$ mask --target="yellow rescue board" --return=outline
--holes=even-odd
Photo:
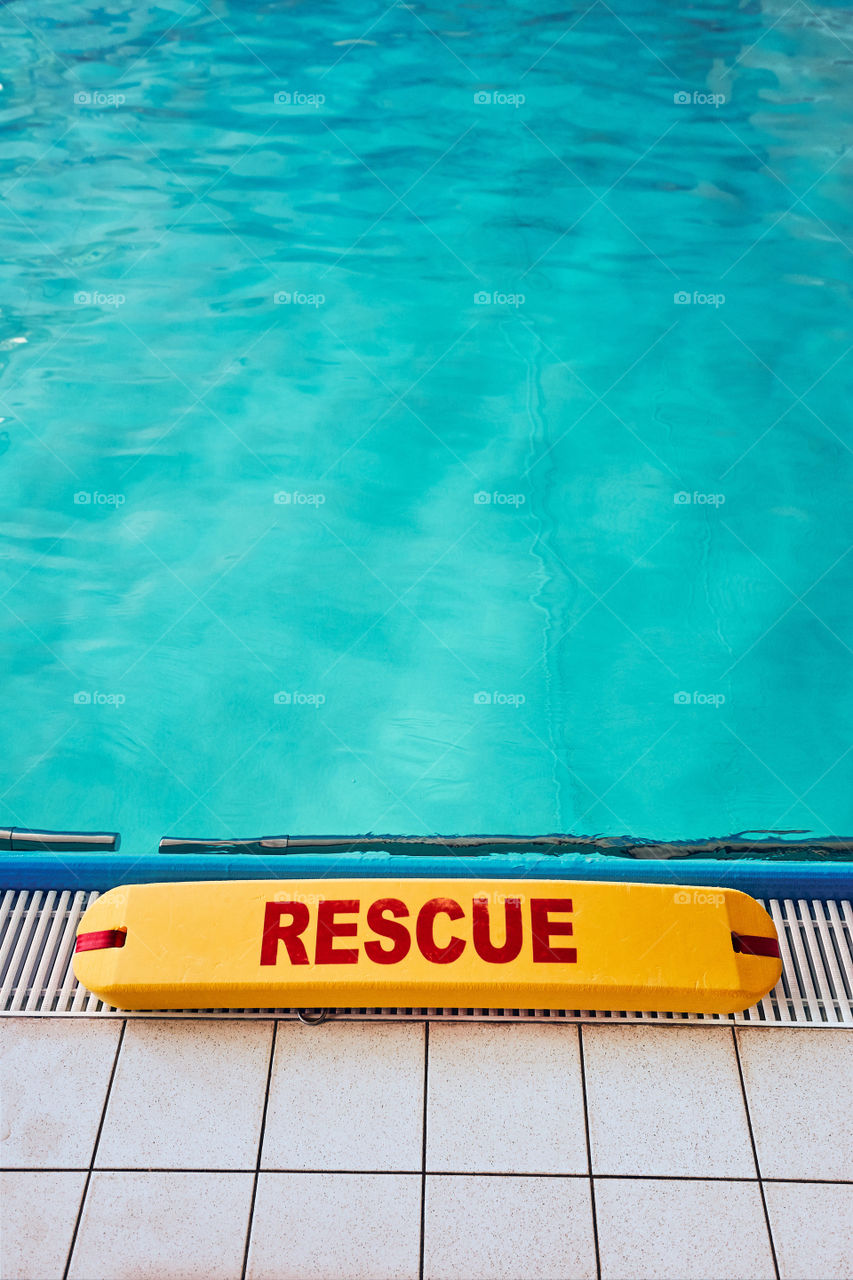
[[[739,891],[654,885],[544,880],[321,880],[311,881],[240,881],[135,885],[111,889],[90,905],[79,926],[73,970],[81,983],[111,1005],[131,1009],[283,1007],[509,1007],[729,1013],[749,1007],[773,988],[782,972],[773,920],[755,900]]]

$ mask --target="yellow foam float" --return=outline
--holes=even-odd
[[[78,981],[109,1004],[128,1009],[223,1008],[445,1007],[591,1009],[727,1013],[748,1008],[773,988],[782,973],[777,936],[771,919],[757,901],[739,891],[656,885],[546,880],[378,879],[307,881],[237,881],[132,885],[109,890],[84,913],[77,937],[74,968]]]

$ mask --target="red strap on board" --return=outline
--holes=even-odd
[[[747,935],[732,932],[732,942],[734,951],[743,954],[776,958],[780,958],[778,939],[763,936]]]
[[[75,948],[75,952],[114,948],[122,948],[125,944],[127,933],[126,929],[114,929],[82,933],[77,936]]]

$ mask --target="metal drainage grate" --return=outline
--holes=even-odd
[[[575,1022],[722,1023],[775,1026],[793,1025],[810,1027],[853,1026],[853,905],[847,901],[771,900],[765,903],[778,929],[784,971],[778,986],[755,1007],[734,1015],[668,1014],[566,1010],[390,1008],[336,1009],[335,1014],[355,1019],[378,1018],[468,1020],[551,1020]],[[78,984],[70,967],[78,924],[86,908],[99,896],[96,892],[6,891],[0,904],[0,1013],[34,1015],[91,1015],[127,1017],[295,1017],[294,1009],[206,1010],[126,1012],[109,1007]]]

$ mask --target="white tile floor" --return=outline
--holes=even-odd
[[[769,1028],[606,1026],[474,1023],[332,1022],[317,1028],[269,1020],[9,1018],[0,1020],[2,1075],[0,1276],[8,1280],[194,1279],[477,1280],[664,1280],[853,1279],[853,1032]]]
[[[484,1023],[462,1025],[432,1024],[429,1034],[428,1109],[426,1128],[426,1168],[446,1172],[548,1174],[585,1174],[588,1169],[578,1034],[558,1034],[568,1028],[529,1024],[521,1028],[504,1024]]]
[[[709,1277],[727,1277],[739,1280],[765,1280],[775,1274],[759,1184],[751,1181],[658,1178],[596,1179],[596,1204],[602,1280],[621,1280],[627,1276],[653,1277],[657,1280],[705,1280]]]
[[[95,1161],[96,1168],[229,1170],[254,1166],[260,1134],[273,1028],[269,1021],[230,1022],[224,1037],[216,1021],[128,1021],[111,1088]]]
[[[352,1035],[353,1024],[330,1022],[322,1028],[324,1035],[306,1035],[306,1028],[297,1022],[282,1022],[278,1026],[266,1118],[261,1166],[264,1170],[387,1171],[420,1169],[423,1140],[424,1049],[422,1028],[412,1024],[371,1024],[366,1035]]]
[[[593,1166],[598,1173],[616,1176],[755,1177],[755,1169],[746,1110],[730,1028],[683,1027],[672,1036],[669,1028],[651,1029],[640,1026],[592,1027],[583,1030],[590,1140]]]

